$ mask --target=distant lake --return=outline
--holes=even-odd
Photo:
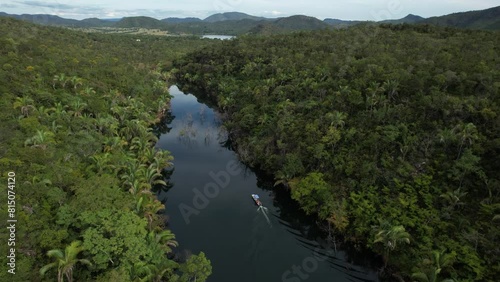
[[[236,36],[224,35],[203,35],[202,38],[215,39],[224,40],[228,40],[233,38]]]

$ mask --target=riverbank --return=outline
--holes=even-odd
[[[491,222],[496,213],[494,208],[499,199],[494,192],[498,188],[490,185],[484,190],[484,183],[498,183],[496,137],[498,133],[494,126],[497,115],[488,115],[498,96],[498,86],[493,82],[499,79],[494,63],[499,57],[490,46],[496,46],[499,38],[490,32],[457,30],[425,26],[382,26],[356,26],[344,31],[324,31],[264,37],[252,36],[237,39],[191,54],[174,63],[175,75],[179,82],[201,88],[227,117],[224,123],[242,159],[251,165],[273,173],[275,182],[289,185],[292,198],[299,202],[303,210],[329,223],[334,231],[355,244],[361,245],[381,255],[385,265],[398,269],[405,280],[425,276],[440,268],[440,278],[459,280],[488,280],[497,277],[495,254],[500,252],[495,243],[500,235],[500,228]],[[465,52],[463,46],[482,41],[480,59],[475,52]],[[447,258],[448,264],[443,268],[430,262],[437,255]],[[484,62],[482,69],[477,67],[479,61]],[[484,240],[474,239],[484,233]]]
[[[161,280],[189,279],[194,276],[201,277],[198,272],[208,273],[209,261],[201,254],[194,255],[184,263],[179,264],[169,259],[168,255],[176,244],[174,234],[164,228],[165,218],[156,213],[164,207],[151,191],[152,185],[165,185],[161,172],[172,160],[168,152],[153,150],[156,139],[150,128],[168,108],[169,96],[160,69],[178,54],[191,48],[194,43],[205,44],[200,39],[141,37],[150,50],[146,55],[133,38],[121,35],[86,34],[62,28],[39,26],[7,18],[0,18],[0,52],[3,56],[0,71],[2,100],[0,104],[0,171],[16,173],[15,243],[12,247],[15,257],[15,271],[0,273],[0,281],[36,281],[58,277],[86,281],[128,281],[140,279]],[[9,233],[0,233],[1,241],[8,242]],[[3,256],[0,260],[6,266],[8,257]],[[2,205],[2,213],[7,214],[7,205]],[[198,267],[194,272],[185,266]]]
[[[178,236],[181,247],[177,251],[181,257],[186,253],[203,251],[212,262],[213,274],[207,281],[291,281],[298,276],[293,273],[294,266],[303,269],[304,260],[308,271],[304,272],[314,281],[330,281],[332,277],[337,281],[378,281],[365,254],[345,250],[340,244],[336,248],[326,240],[326,234],[316,227],[315,218],[304,214],[284,189],[277,190],[273,188],[272,181],[257,171],[241,163],[225,134],[219,114],[203,103],[204,99],[200,96],[196,97],[171,88],[171,93],[175,96],[172,100],[172,113],[175,117],[169,125],[169,132],[161,136],[157,146],[170,151],[176,160],[170,181],[174,186],[166,192],[160,192],[158,196],[169,208],[169,227]],[[264,215],[254,202],[250,194],[258,194],[267,211]]]

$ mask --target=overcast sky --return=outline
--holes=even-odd
[[[204,18],[215,13],[236,11],[258,16],[273,17],[289,16],[299,14],[317,17],[318,19],[333,18],[348,20],[382,20],[390,18],[401,18],[411,13],[425,17],[437,16],[457,12],[486,9],[500,5],[500,0],[309,0],[305,1],[293,0],[160,0],[143,0],[139,1],[119,0],[67,0],[43,1],[21,0],[1,0],[0,11],[13,14],[51,14],[67,18],[80,19],[93,17],[104,18],[116,18],[128,16],[148,16],[160,19],[168,17],[195,17]]]

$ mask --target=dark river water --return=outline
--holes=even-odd
[[[336,281],[378,281],[374,269],[368,265],[370,258],[358,253],[346,250],[344,246],[336,246],[326,243],[326,235],[317,228],[313,218],[304,215],[283,189],[273,189],[272,184],[258,178],[254,172],[238,161],[237,154],[223,146],[226,137],[216,113],[192,95],[180,92],[174,85],[169,91],[174,97],[171,102],[171,110],[174,117],[169,126],[171,130],[160,137],[156,147],[170,151],[174,158],[174,171],[169,181],[174,185],[169,191],[159,193],[159,199],[164,201],[169,219],[169,227],[176,235],[180,245],[176,251],[181,254],[198,253],[202,250],[211,262],[214,271],[207,281],[214,282],[251,282],[258,281],[263,282]],[[258,194],[267,210],[258,208],[251,198],[252,193]]]

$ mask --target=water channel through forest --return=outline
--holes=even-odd
[[[315,219],[304,214],[284,189],[273,188],[272,182],[261,179],[249,168],[239,161],[236,153],[227,146],[227,137],[216,112],[192,95],[183,93],[175,86],[171,86],[170,93],[174,96],[171,101],[171,113],[173,118],[168,125],[170,130],[161,136],[157,144],[157,148],[168,150],[174,157],[174,166],[170,181],[173,185],[168,191],[159,192],[158,197],[166,206],[166,212],[169,218],[168,226],[176,235],[179,246],[175,251],[182,255],[203,251],[211,262],[213,270],[208,282],[238,281],[243,282],[272,282],[281,281],[288,282],[311,281],[317,282],[330,281],[340,282],[347,281],[378,281],[376,271],[371,265],[369,257],[340,245],[336,245],[327,242],[325,233],[316,227]],[[265,209],[259,209],[252,199],[250,194],[258,194]]]

